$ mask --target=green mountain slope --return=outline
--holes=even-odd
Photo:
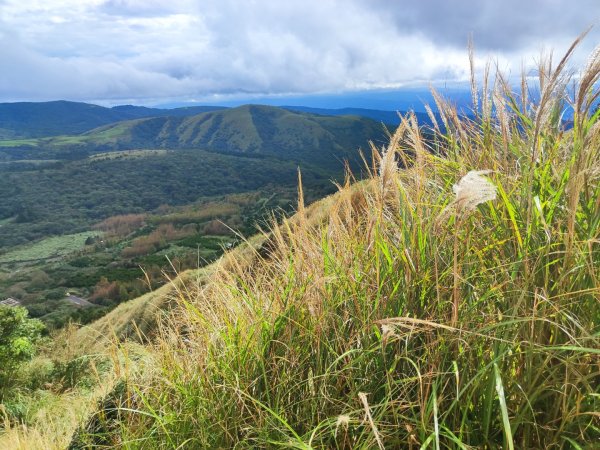
[[[296,161],[309,161],[313,164],[330,167],[339,167],[344,159],[356,159],[358,147],[366,147],[369,140],[383,142],[385,138],[382,125],[372,120],[355,116],[333,117],[294,112],[275,107],[256,105],[246,105],[237,108],[208,112],[190,117],[165,117],[141,119],[108,125],[91,131],[80,138],[88,145],[98,145],[106,149],[151,147],[156,148],[202,148],[225,153],[247,153],[275,156]]]
[[[246,105],[240,107],[207,112],[189,117],[155,117],[121,121],[100,127],[79,135],[0,141],[0,161],[20,161],[66,159],[79,159],[98,152],[146,148],[181,149],[203,149],[221,153],[263,156],[271,156],[292,161],[298,164],[307,163],[324,168],[339,171],[345,159],[357,164],[360,160],[358,148],[367,149],[369,140],[381,145],[387,139],[382,124],[373,120],[356,116],[326,116],[290,111],[276,107],[253,105]]]
[[[292,111],[329,116],[356,116],[369,118],[378,122],[393,126],[398,125],[400,121],[399,116],[399,112],[395,111],[369,109],[363,108],[338,108],[334,109],[330,108],[321,108],[301,106],[283,106],[283,108]],[[423,113],[415,113],[421,124],[426,124],[431,125],[431,121],[427,114]]]

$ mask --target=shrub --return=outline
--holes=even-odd
[[[146,218],[146,214],[129,214],[125,215],[121,215],[110,217],[95,225],[94,229],[103,231],[109,235],[109,236],[124,237],[142,226]]]
[[[226,224],[221,221],[217,220],[212,220],[206,224],[203,228],[203,233],[211,235],[230,235],[234,233]]]
[[[41,333],[44,328],[43,324],[37,319],[29,319],[27,309],[20,307],[8,307],[0,306],[0,400],[1,402],[11,386],[11,381],[17,368],[22,364],[32,358],[35,353],[36,345],[41,337]]]

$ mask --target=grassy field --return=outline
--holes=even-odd
[[[41,140],[39,139],[14,139],[10,140],[0,140],[0,147],[9,147],[30,146],[34,146],[32,147],[38,146]]]
[[[84,143],[86,139],[82,136],[74,136],[62,136],[43,138],[18,139],[8,140],[0,140],[0,147],[20,147],[24,146],[37,147],[44,145],[54,145],[58,146]]]
[[[89,156],[88,159],[92,161],[102,160],[109,159],[126,158],[131,159],[139,158],[151,156],[166,155],[167,150],[160,150],[142,149],[137,150],[130,150],[99,153]]]
[[[0,147],[19,147],[24,146],[39,147],[43,145],[48,146],[60,147],[64,146],[86,144],[103,144],[112,141],[127,132],[127,126],[119,124],[105,130],[101,129],[92,134],[71,135],[37,138],[0,140]]]
[[[83,232],[81,233],[47,238],[33,244],[14,249],[0,256],[0,264],[4,264],[43,260],[61,257],[67,255],[83,248],[87,237],[99,236],[98,232]]]

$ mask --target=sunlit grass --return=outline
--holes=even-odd
[[[60,236],[56,236],[44,239],[38,242],[20,247],[12,250],[4,254],[0,255],[0,264],[5,263],[12,263],[42,260],[52,258],[61,257],[67,255],[83,248],[86,240],[89,237],[97,236],[99,232],[82,232],[82,233]]]
[[[153,156],[163,156],[167,154],[167,150],[138,149],[139,150],[135,150],[115,151],[111,152],[97,153],[88,157],[88,159],[92,161],[108,159],[112,159],[123,158],[132,159]]]
[[[124,135],[129,132],[128,126],[129,122],[125,124],[110,125],[99,129],[94,129],[87,133],[76,135],[67,135],[39,138],[11,139],[0,140],[0,147],[21,147],[25,146],[32,147],[50,146],[54,147],[58,147],[74,145],[91,144],[99,145],[114,142],[114,140]]]
[[[10,147],[27,146],[31,146],[35,147],[36,146],[40,143],[40,139],[12,139],[8,140],[0,140],[0,147]]]

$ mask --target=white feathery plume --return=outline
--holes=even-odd
[[[469,211],[474,210],[480,204],[491,200],[495,200],[497,196],[497,190],[493,183],[483,176],[492,172],[491,170],[482,170],[478,171],[470,171],[453,186],[453,191],[456,196],[454,203],[461,211]]]
[[[336,426],[334,434],[337,438],[337,435],[338,429],[342,428],[345,432],[346,431],[348,430],[349,424],[351,419],[349,415],[339,415],[336,421]]]

